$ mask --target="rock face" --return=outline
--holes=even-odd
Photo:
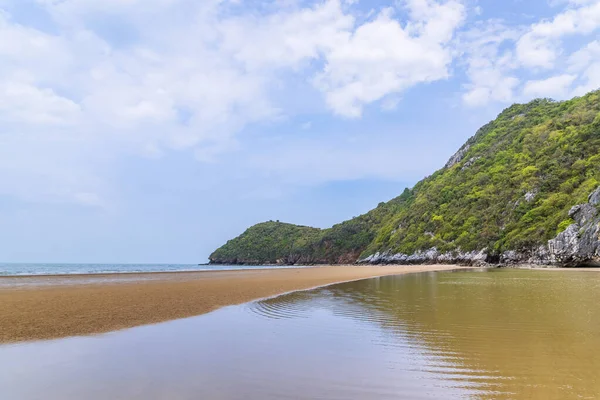
[[[461,162],[465,157],[471,148],[475,141],[476,137],[485,133],[489,128],[491,124],[486,124],[478,130],[475,136],[470,138],[447,162],[444,167],[444,169],[448,169]],[[468,160],[462,168],[463,171],[468,168],[474,164],[481,157],[473,157]]]
[[[600,187],[589,196],[588,203],[575,206],[569,211],[569,216],[576,222],[571,225],[554,239],[548,242],[548,251],[550,255],[550,262],[558,264],[570,266],[577,265],[600,265],[600,214],[599,210],[600,200]]]
[[[464,171],[473,165],[476,161],[480,159],[482,157],[472,157],[466,162],[465,162],[461,169],[461,171]]]
[[[470,145],[471,144],[467,143],[460,148],[448,161],[445,165],[444,168],[448,169],[457,164],[461,162],[469,150],[470,149]]]
[[[535,191],[530,191],[528,192],[524,195],[525,201],[530,202],[534,200],[537,194],[537,191],[533,190]]]
[[[456,264],[479,265],[486,265],[488,261],[489,257],[488,253],[486,249],[480,251],[466,252],[452,252],[440,253],[436,248],[432,248],[425,251],[422,251],[409,255],[401,253],[377,253],[368,257],[358,261],[358,263],[377,264]]]

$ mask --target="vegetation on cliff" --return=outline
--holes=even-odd
[[[410,254],[433,248],[442,252],[467,251],[486,249],[491,254],[499,254],[508,250],[523,251],[545,243],[567,228],[573,222],[567,213],[572,206],[587,202],[587,196],[600,185],[600,90],[562,103],[541,98],[525,104],[514,105],[503,111],[497,118],[480,129],[450,160],[445,167],[408,189],[399,197],[379,206],[366,214],[324,230],[273,223],[266,229],[260,223],[213,253],[210,258],[212,262],[237,260],[237,262],[329,263],[350,262],[378,252]]]

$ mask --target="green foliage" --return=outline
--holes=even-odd
[[[571,225],[575,222],[573,219],[569,218],[565,220],[563,220],[558,226],[557,232],[557,236],[558,234],[564,231]]]
[[[361,252],[372,242],[376,234],[378,226],[411,199],[411,191],[406,189],[402,195],[386,203],[382,203],[368,213],[336,225],[331,228],[322,230],[313,228],[271,221],[255,225],[236,238],[231,240],[211,254],[209,258],[211,263],[226,264],[303,264],[326,263],[353,263]]]
[[[499,253],[506,250],[519,250],[541,245],[571,224],[567,211],[574,205],[584,203],[588,196],[600,183],[600,90],[570,101],[556,102],[545,99],[514,105],[503,111],[497,118],[480,129],[467,143],[469,147],[461,161],[451,167],[440,170],[416,184],[412,190],[406,189],[401,196],[379,206],[368,213],[325,230],[312,230],[306,227],[278,227],[271,238],[243,238],[250,232],[252,236],[270,234],[265,231],[248,231],[213,254],[217,260],[226,249],[227,256],[246,259],[240,255],[249,254],[257,260],[276,261],[272,257],[291,252],[300,256],[288,258],[288,262],[301,259],[311,262],[348,262],[381,251],[409,253],[434,247],[443,251],[487,249]]]
[[[210,257],[211,262],[231,264],[262,264],[275,263],[291,254],[297,254],[302,255],[307,254],[310,250],[309,246],[321,237],[322,233],[320,229],[270,221],[255,225],[236,238],[229,241],[223,246],[216,250]]]

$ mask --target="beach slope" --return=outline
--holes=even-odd
[[[171,273],[92,275],[38,277],[0,277],[0,343],[57,338],[69,336],[94,334],[203,314],[224,306],[242,303],[279,294],[342,282],[389,275],[457,269],[462,267],[435,265],[420,265],[416,266],[336,266],[326,267]]]

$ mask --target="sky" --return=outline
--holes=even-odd
[[[325,228],[362,213],[394,197],[443,166],[447,159],[479,128],[511,104],[541,97],[563,100],[600,88],[600,0],[278,0],[0,0],[0,262],[203,263],[213,250],[254,223],[276,220]]]

